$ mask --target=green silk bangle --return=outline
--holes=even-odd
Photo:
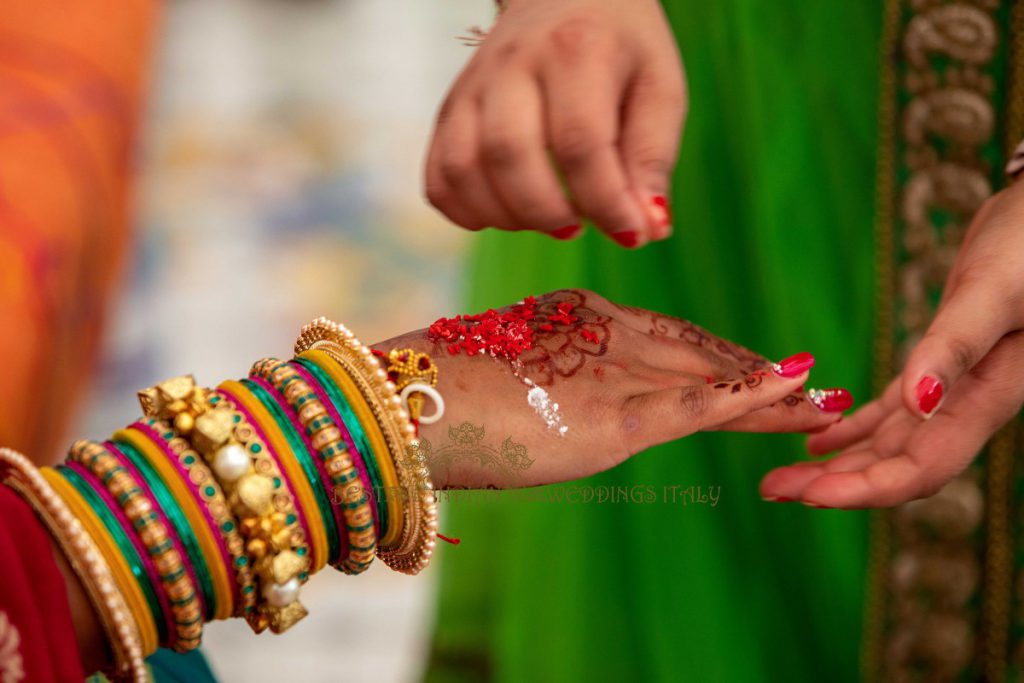
[[[189,557],[200,586],[204,600],[206,619],[211,621],[216,612],[215,595],[205,556],[202,551],[189,523],[172,493],[159,474],[133,445],[123,440],[113,440],[114,444],[137,469],[165,515],[172,525]]]
[[[322,519],[324,524],[328,541],[328,558],[338,557],[339,549],[339,530],[335,522],[334,516],[317,468],[311,458],[314,457],[309,451],[291,419],[286,415],[281,405],[257,382],[244,378],[241,383],[245,385],[272,415],[277,423],[279,428],[291,447],[300,466],[307,476]]]
[[[357,455],[364,464],[373,490],[371,494],[375,496],[378,511],[379,523],[378,537],[383,537],[388,524],[389,514],[387,500],[375,457],[363,428],[344,395],[325,372],[314,361],[303,358],[296,358],[293,360],[313,375],[327,394],[343,422],[358,451]]]
[[[126,530],[92,486],[76,471],[63,465],[59,465],[55,468],[72,485],[101,520],[122,553],[145,596],[158,630],[159,642],[166,642],[166,623],[161,605],[141,559],[134,545],[126,535]]]

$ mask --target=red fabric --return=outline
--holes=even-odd
[[[85,678],[80,666],[77,643],[64,578],[56,563],[48,532],[29,506],[10,488],[0,485],[0,605],[0,681],[8,674],[11,680],[43,683],[73,681],[79,683]],[[21,679],[17,677],[18,668],[24,673]]]

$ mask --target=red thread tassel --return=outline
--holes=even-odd
[[[448,537],[440,533],[437,533],[437,537],[444,541],[449,543],[453,545],[458,545],[462,542],[460,539],[452,537]]]

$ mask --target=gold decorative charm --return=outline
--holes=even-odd
[[[386,370],[389,380],[395,384],[397,392],[401,394],[406,387],[415,384],[437,387],[438,369],[429,355],[407,348],[405,349],[393,349],[388,355],[388,363]],[[422,391],[417,391],[413,389],[408,394],[406,400],[411,418],[418,422],[422,415],[426,397]]]
[[[197,386],[192,375],[185,375],[166,380],[155,386],[139,391],[137,395],[144,414],[147,417],[170,421],[179,433],[187,434],[191,432],[196,416],[205,411],[206,390]]]

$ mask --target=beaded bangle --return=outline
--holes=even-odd
[[[365,461],[380,475],[374,492],[378,500],[378,507],[384,515],[381,522],[379,547],[385,547],[394,544],[401,534],[406,513],[405,497],[394,468],[386,439],[373,414],[352,378],[326,354],[321,351],[314,350],[302,353],[298,358],[314,365],[330,380],[329,384],[343,397],[345,405],[350,408],[368,444]]]
[[[49,530],[82,584],[98,615],[115,655],[115,674],[130,676],[137,683],[148,681],[148,671],[143,660],[144,656],[137,625],[112,576],[110,568],[80,521],[72,513],[41,472],[24,456],[10,449],[0,447],[0,479],[21,495],[37,513]]]
[[[88,470],[78,463],[72,463],[55,467],[81,500],[77,504],[67,495],[69,507],[79,508],[83,502],[101,522],[106,534],[120,552],[115,554],[125,561],[145,599],[148,610],[141,616],[137,615],[137,621],[141,624],[150,622],[145,615],[151,615],[156,629],[156,639],[154,643],[165,642],[173,627],[170,605],[164,592],[159,590],[160,578],[145,546],[135,533],[129,533],[131,524],[120,507],[107,490]]]
[[[130,570],[124,557],[118,553],[116,543],[94,509],[90,507],[77,491],[62,474],[51,468],[45,468],[40,471],[53,490],[80,522],[95,544],[100,554],[104,559],[112,577],[124,600],[136,626],[144,657],[156,650],[159,646],[157,626],[152,614],[147,611],[145,599],[138,584],[134,581]]]
[[[319,403],[311,388],[292,370],[289,376],[277,382],[269,372],[265,374],[258,370],[265,361],[258,361],[250,371],[251,379],[272,395],[280,414],[287,414],[288,422],[303,443],[303,450],[295,454],[307,476],[323,520],[327,539],[327,550],[326,563],[336,561],[340,553],[340,532],[345,520],[328,496],[330,479],[319,456],[318,440],[310,430],[310,424],[306,417],[310,408]],[[333,427],[340,440],[340,433],[334,425],[324,422],[322,429]],[[326,410],[321,410],[316,417],[326,416]],[[278,401],[278,397],[285,399],[283,405]],[[293,391],[296,387],[301,390],[298,394]],[[317,481],[325,484],[317,487]]]
[[[129,472],[105,446],[94,442],[78,441],[70,448],[70,459],[83,464],[106,485],[111,494],[121,505],[147,547],[161,576],[163,586],[168,595],[175,623],[175,632],[172,647],[176,652],[186,652],[199,647],[202,630],[202,613],[195,584],[185,569],[183,553],[175,547],[175,540],[160,513]]]
[[[395,466],[396,457],[393,453],[392,442],[386,435],[386,425],[381,423],[368,395],[369,390],[358,377],[353,375],[354,370],[327,348],[319,347],[301,355],[314,360],[324,368],[345,396],[366,428],[380,467],[385,484],[385,497],[391,508],[395,510],[394,522],[380,545],[381,551],[403,547],[409,540],[416,526],[416,520],[419,513],[414,487],[405,476],[395,476],[399,470]]]
[[[350,405],[324,370],[308,359],[296,358],[290,363],[317,393],[319,399],[338,426],[344,442],[344,447],[349,453],[364,489],[370,494],[370,506],[375,522],[376,542],[386,527],[389,515],[381,477],[366,434]],[[334,485],[343,485],[348,482],[340,481]]]
[[[376,542],[375,526],[368,495],[363,488],[339,429],[314,390],[296,370],[285,362],[273,359],[266,359],[253,366],[254,371],[270,381],[287,400],[306,430],[313,447],[324,463],[331,461],[329,480],[336,495],[342,493],[339,503],[344,516],[349,552],[334,565],[347,573],[360,573],[373,561]]]
[[[293,358],[289,365],[311,386],[338,428],[344,441],[321,453],[326,468],[330,473],[335,503],[352,497],[348,484],[357,477],[363,489],[370,496],[370,510],[374,520],[374,549],[379,542],[390,517],[382,479],[366,432],[359,423],[348,402],[328,375],[312,361],[307,358]],[[350,466],[354,469],[351,473],[346,469]]]
[[[62,497],[68,507],[82,523],[106,560],[138,627],[144,653],[146,657],[160,647],[161,642],[155,616],[146,610],[146,602],[141,589],[131,578],[131,571],[125,558],[118,551],[116,543],[95,509],[89,506],[79,493],[61,473],[46,467],[42,472],[56,492]]]
[[[374,483],[374,492],[381,515],[378,548],[394,544],[399,537],[409,512],[406,493],[402,488],[391,462],[391,456],[386,439],[373,413],[352,379],[331,357],[322,351],[312,350],[300,354],[297,359],[307,362],[327,378],[328,384],[342,399],[336,402],[349,410],[358,430],[364,438],[366,456],[363,460]]]
[[[309,563],[307,536],[300,525],[299,511],[272,454],[254,427],[223,390],[207,393],[205,408],[195,418],[191,439],[194,447],[204,457],[218,477],[239,522],[239,528],[246,541],[246,552],[254,561],[253,569],[259,577],[262,600],[246,620],[257,634],[269,627],[275,633],[284,632],[308,613],[298,599],[301,583],[308,578]],[[238,387],[238,383],[226,382],[222,386]]]
[[[387,379],[386,373],[368,347],[360,343],[346,327],[320,317],[304,327],[295,345],[296,355],[315,348],[324,351],[344,368],[348,374],[367,390],[366,397],[387,438],[403,489],[410,494],[401,539],[397,547],[380,547],[377,555],[394,569],[412,574],[417,573],[427,566],[436,544],[437,526],[436,499],[423,456],[416,448],[415,429],[409,421],[408,413],[401,408],[401,400],[395,392],[395,385]]]
[[[267,454],[274,464],[276,473],[275,486],[281,480],[290,492],[294,514],[301,531],[302,544],[301,555],[308,558],[310,566],[299,575],[300,581],[304,583],[310,574],[322,567],[317,565],[317,548],[326,549],[326,536],[310,517],[309,506],[314,505],[311,492],[294,459],[288,457],[295,447],[302,447],[289,441],[289,431],[280,427],[278,418],[274,416],[255,392],[263,389],[247,380],[223,382],[219,387],[223,392],[235,400],[237,409],[243,413],[253,427],[271,447]]]
[[[316,486],[319,475],[311,453],[312,447],[305,442],[300,424],[293,422],[275,397],[276,392],[268,382],[258,377],[251,377],[241,381],[273,417],[275,423],[291,447],[278,456],[296,490],[310,528],[313,553],[312,571],[318,571],[326,565],[331,555],[332,547],[337,545],[337,535],[329,502],[325,497],[322,487]]]
[[[215,612],[216,598],[212,575],[209,562],[199,539],[200,530],[210,531],[202,522],[196,525],[184,506],[195,507],[195,503],[182,488],[180,481],[176,481],[165,472],[167,464],[164,459],[151,452],[156,447],[143,439],[139,433],[132,430],[118,430],[113,436],[113,441],[104,444],[109,452],[116,457],[134,479],[139,487],[163,514],[165,522],[174,533],[171,538],[182,557],[184,568],[197,590],[197,600],[200,611],[206,620],[210,620]]]
[[[220,535],[221,558],[235,582],[232,593],[234,612],[231,611],[231,604],[218,602],[217,619],[225,619],[231,616],[243,617],[254,610],[256,597],[255,582],[244,546],[244,542],[238,530],[236,521],[229,508],[222,489],[211,471],[199,454],[192,448],[189,441],[177,434],[168,423],[150,417],[132,425],[136,429],[145,432],[151,440],[160,444],[168,459],[178,467],[184,480],[191,484],[193,494],[203,501],[206,519],[210,526],[217,529]]]

